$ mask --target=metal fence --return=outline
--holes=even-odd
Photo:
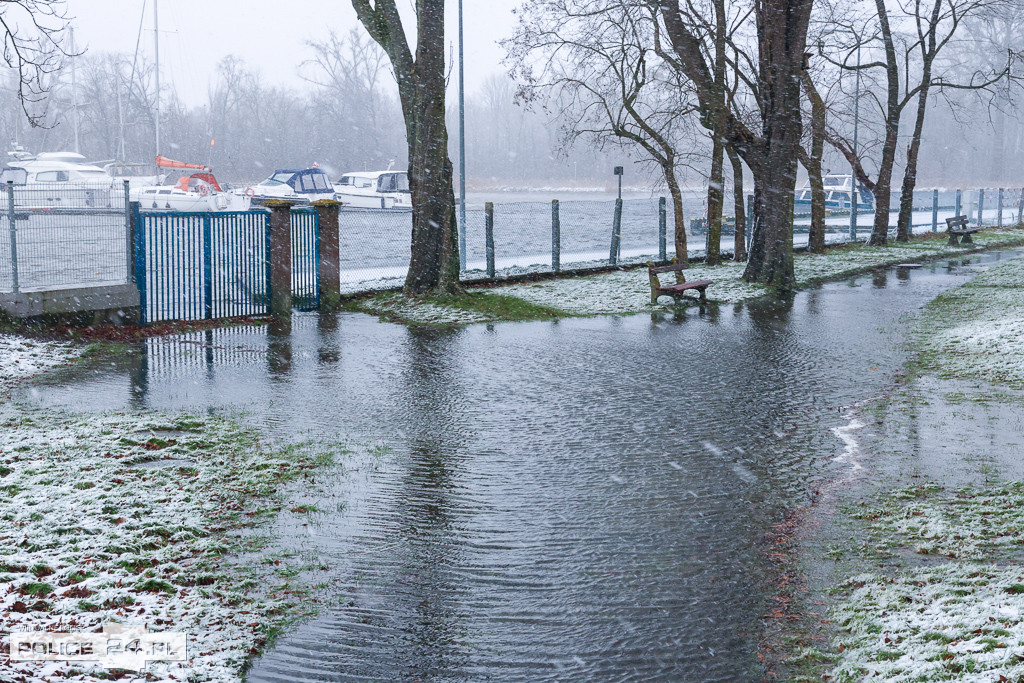
[[[188,321],[267,314],[269,305],[270,283],[270,214],[265,211],[215,213],[137,213],[135,236],[135,276],[140,294],[142,324],[171,320]],[[317,249],[318,223],[315,212],[307,210],[291,211],[292,259],[292,290],[295,303],[300,308],[315,308],[319,302],[318,253]]]
[[[0,188],[0,224],[5,227],[0,238],[0,292],[18,292],[122,284],[131,280],[130,213],[125,186],[121,184],[105,187],[64,183],[17,186],[10,184]]]
[[[129,283],[137,276],[146,321],[231,317],[261,314],[267,310],[268,214],[264,211],[211,214],[140,213],[133,240],[132,218],[123,186],[100,192],[91,187],[70,194],[66,183],[34,188],[30,192],[8,187],[0,196],[0,226],[6,225],[0,247],[0,293]],[[616,201],[603,200],[544,201],[495,202],[489,211],[482,202],[467,206],[464,281],[490,277],[583,268],[616,262],[624,265],[673,255],[674,218],[671,203],[656,197],[623,199],[615,244]],[[401,286],[409,264],[412,213],[342,208],[339,217],[339,267],[343,292],[350,293]],[[1019,223],[1024,205],[1024,191],[996,190],[926,190],[915,193],[914,231],[945,230],[944,218],[956,214],[969,214],[973,223],[1007,224]],[[300,308],[311,309],[319,305],[317,214],[307,209],[292,210],[293,302]],[[827,219],[830,243],[849,240],[848,215],[834,214]],[[704,215],[703,192],[689,191],[684,194],[684,213],[688,220]],[[706,250],[706,237],[687,230],[690,257],[699,256]],[[871,216],[861,214],[857,239],[863,239],[871,229]],[[806,243],[806,218],[797,218],[796,245]],[[728,233],[722,237],[721,250],[731,251],[734,237]],[[732,197],[726,196],[726,207],[732,207]]]

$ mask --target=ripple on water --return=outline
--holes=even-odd
[[[301,541],[328,561],[339,587],[338,606],[287,634],[249,673],[250,681],[419,680],[754,680],[762,677],[755,655],[759,620],[765,606],[760,540],[784,506],[805,502],[811,483],[831,466],[844,445],[831,430],[849,422],[834,409],[875,394],[903,363],[899,320],[964,277],[942,265],[875,275],[802,293],[790,300],[660,314],[507,325],[478,325],[459,330],[402,328],[355,315],[297,316],[290,331],[236,328],[149,342],[131,366],[41,391],[40,403],[73,405],[87,394],[102,404],[246,412],[246,419],[275,437],[382,442],[391,450],[346,464],[359,476],[342,477],[330,494],[346,504],[324,515]]]

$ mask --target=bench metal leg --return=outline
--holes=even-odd
[[[970,233],[967,234],[964,234],[961,239],[961,245],[968,244],[973,244],[973,240]]]
[[[706,288],[701,287],[698,291],[699,291],[699,300],[702,304],[707,302],[706,295]]]
[[[958,236],[953,233],[949,233],[948,246],[959,246]]]
[[[659,295],[657,291],[653,290],[652,289],[651,296],[651,304],[653,305],[657,304],[657,302]]]

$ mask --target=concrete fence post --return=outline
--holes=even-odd
[[[318,232],[318,246],[319,262],[317,263],[321,306],[328,310],[336,309],[341,300],[340,285],[340,239],[339,214],[342,203],[334,200],[320,200],[310,203],[316,212],[319,227]]]
[[[938,189],[934,189],[932,196],[932,232],[935,233],[938,229],[938,196],[939,194]]]
[[[1004,188],[999,188],[997,198],[997,226],[1001,228],[1003,225],[1003,214],[1004,192]]]
[[[978,194],[978,203],[977,220],[977,224],[979,227],[983,225],[983,217],[985,194],[985,189],[979,189]]]
[[[553,272],[560,272],[560,219],[559,200],[555,199],[552,202],[552,253],[551,260]]]
[[[268,242],[269,264],[268,264],[270,295],[269,315],[282,318],[290,318],[292,309],[292,287],[291,220],[291,208],[293,202],[285,200],[267,200],[263,205],[270,210]]]
[[[658,255],[659,261],[663,262],[667,260],[667,220],[666,197],[659,197],[659,250]]]
[[[610,265],[617,265],[620,251],[621,234],[622,198],[617,198],[615,202],[609,260]]]
[[[495,257],[494,234],[494,207],[493,202],[485,202],[485,243],[486,265],[486,274],[488,278],[495,278]]]
[[[9,232],[9,244],[11,264],[12,292],[17,295],[20,290],[17,240],[16,209],[14,195],[14,186],[13,181],[9,180],[6,187],[8,206]]]
[[[954,216],[959,216],[963,214],[961,212],[962,208],[962,190],[958,189],[955,192],[955,197]]]
[[[1024,188],[1021,188],[1020,193],[1018,208],[1017,223],[1018,225],[1024,223]]]

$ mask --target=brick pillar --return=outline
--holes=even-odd
[[[292,262],[291,247],[291,219],[290,208],[294,203],[286,200],[267,200],[263,205],[270,209],[270,228],[269,239],[270,261],[270,312],[272,316],[284,318],[291,316],[292,306],[291,284],[292,280],[291,267]]]
[[[318,271],[320,291],[320,305],[322,310],[330,310],[336,308],[340,302],[340,260],[339,231],[339,209],[342,203],[334,200],[317,200],[310,205],[316,210],[318,221],[318,246],[319,256]]]

